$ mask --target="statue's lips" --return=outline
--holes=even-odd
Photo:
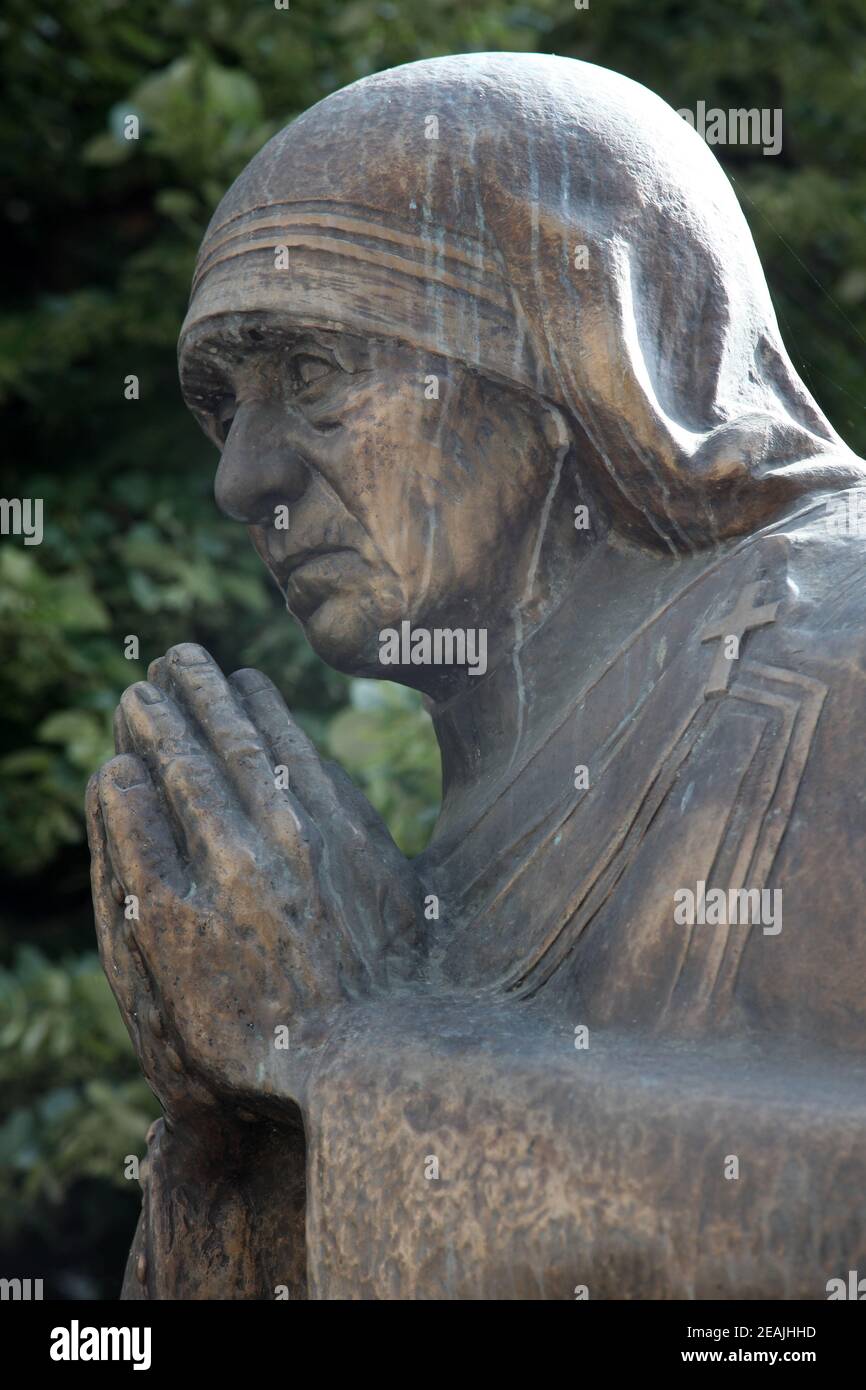
[[[301,619],[309,616],[344,577],[346,562],[351,557],[358,558],[356,552],[346,547],[336,547],[329,550],[313,551],[292,560],[282,567],[281,581],[288,605],[293,613]]]

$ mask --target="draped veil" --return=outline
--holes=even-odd
[[[751,234],[727,178],[700,136],[662,100],[623,76],[587,63],[543,55],[482,54],[421,61],[363,79],[320,102],[267,143],[217,207],[202,246],[180,348],[190,329],[210,316],[234,310],[279,310],[300,324],[406,340],[558,404],[573,425],[579,458],[588,458],[615,523],[674,551],[692,550],[763,526],[781,507],[806,492],[848,486],[863,478],[864,466],[836,434],[804,386],[785,351]],[[288,269],[275,267],[275,246],[288,249]]]

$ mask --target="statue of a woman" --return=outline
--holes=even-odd
[[[861,896],[866,755],[855,716],[864,708],[864,465],[844,446],[799,380],[783,347],[751,237],[729,185],[703,141],[666,105],[635,83],[591,65],[540,55],[474,55],[421,62],[365,79],[322,102],[269,142],[227,193],[205,234],[179,350],[187,404],[220,451],[217,502],[244,525],[315,651],[340,671],[396,679],[425,692],[442,752],[445,800],[430,848],[410,864],[344,772],[321,761],[268,679],[248,669],[226,679],[200,647],[176,646],[120,702],[117,755],[92,782],[89,798],[95,910],[104,964],[148,1079],[166,1113],[150,1134],[142,1216],[127,1273],[126,1296],[205,1298],[825,1297],[826,1282],[866,1259],[862,1193],[866,1171],[866,945]]]

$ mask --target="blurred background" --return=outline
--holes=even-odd
[[[0,496],[44,498],[44,541],[38,548],[9,535],[0,544],[0,1276],[44,1278],[46,1298],[115,1298],[138,1210],[139,1184],[125,1177],[126,1155],[144,1153],[144,1132],[158,1109],[142,1079],[95,954],[81,801],[87,776],[113,752],[110,719],[122,688],[145,675],[148,662],[178,640],[199,640],[229,670],[248,664],[268,671],[321,749],[340,760],[365,789],[408,854],[424,847],[437,813],[440,768],[430,725],[415,696],[389,684],[347,680],[324,667],[293,628],[240,527],[221,521],[211,497],[216,454],[181,407],[174,352],[197,245],[216,201],[247,160],[273,132],[318,99],[362,75],[416,58],[474,50],[530,50],[570,55],[610,66],[650,86],[674,106],[783,108],[784,148],[770,159],[757,146],[715,150],[732,178],[759,247],[789,353],[833,424],[859,453],[866,454],[866,42],[866,0],[591,0],[586,10],[567,0],[520,4],[475,0],[291,0],[288,10],[264,0],[6,0],[0,25],[0,218],[3,230],[0,388],[4,417]],[[140,117],[140,140],[122,138],[128,114]],[[123,656],[128,635],[139,637],[140,662]],[[125,399],[125,377],[139,377],[140,399]]]

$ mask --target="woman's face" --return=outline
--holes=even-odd
[[[376,341],[294,325],[265,314],[234,314],[211,320],[189,332],[182,345],[181,373],[186,401],[222,451],[214,490],[222,511],[248,525],[253,542],[315,650],[339,670],[408,679],[426,689],[423,670],[382,670],[378,663],[379,632],[408,618],[414,627],[483,627],[493,631],[507,620],[522,590],[521,555],[531,547],[554,463],[536,403],[519,392],[496,386],[447,359],[419,353],[397,341]]]

